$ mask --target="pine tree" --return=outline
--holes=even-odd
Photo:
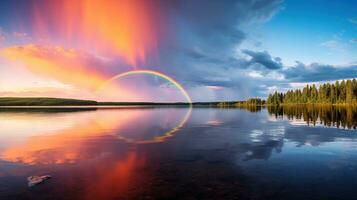
[[[302,90],[298,89],[294,90],[289,90],[284,93],[280,93],[276,91],[272,94],[270,94],[267,100],[267,103],[277,105],[281,104],[298,103],[319,103],[334,104],[338,103],[357,104],[357,79],[347,80],[348,81],[342,80],[341,82],[337,81],[334,83],[327,83],[320,85],[318,89],[314,83],[311,87],[310,85],[306,85]]]

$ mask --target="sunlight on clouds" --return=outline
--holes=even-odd
[[[126,81],[116,82],[106,85],[105,89],[100,91],[100,93],[96,92],[101,85],[119,72],[116,64],[111,63],[111,60],[89,54],[85,52],[73,49],[68,49],[56,46],[30,44],[23,46],[15,46],[2,49],[1,54],[9,63],[20,68],[24,67],[30,72],[41,78],[58,81],[60,84],[51,86],[48,81],[44,84],[35,84],[31,83],[30,86],[23,85],[15,89],[9,89],[9,85],[2,89],[1,96],[58,96],[65,97],[86,98],[108,101],[181,101],[180,95],[179,91],[175,88],[159,85],[163,83],[149,84],[144,77],[136,78],[131,77]]]
[[[34,94],[45,94],[48,96],[56,96],[56,92],[65,96],[71,96],[91,98],[96,98],[93,93],[104,81],[112,75],[107,72],[110,68],[103,60],[81,51],[54,46],[42,45],[37,45],[29,44],[31,45],[9,47],[2,49],[1,54],[7,61],[15,65],[23,66],[32,73],[45,79],[53,79],[60,82],[60,84],[44,87],[39,86],[28,88],[30,87],[20,87],[10,92],[20,93],[25,92],[21,95],[30,96],[31,92]],[[117,85],[110,85],[107,92],[101,95],[110,95],[113,90],[122,97],[130,96],[132,97],[136,95],[135,92],[129,91],[122,88]],[[5,93],[10,90],[6,87],[1,90]],[[78,93],[77,95],[73,95],[73,93]],[[32,91],[28,89],[35,89]]]
[[[248,73],[249,76],[253,78],[263,78],[264,76],[258,71],[252,71]]]
[[[99,3],[94,0],[78,0],[76,1],[45,1],[40,4],[34,4],[34,9],[32,10],[33,30],[37,38],[46,37],[51,37],[51,34],[55,35],[67,44],[76,43],[81,46],[101,52],[113,53],[124,57],[132,66],[136,65],[137,61],[144,61],[148,51],[155,51],[156,46],[157,30],[159,18],[155,18],[157,11],[155,5],[146,1],[132,0],[124,0],[120,1],[110,0]]]
[[[213,90],[219,90],[224,88],[220,86],[208,85],[210,86],[205,86],[205,87],[210,89]]]
[[[105,80],[104,76],[98,72],[95,68],[96,63],[91,63],[91,60],[88,60],[88,56],[78,51],[71,49],[66,49],[58,47],[35,45],[30,44],[25,46],[16,46],[3,49],[1,53],[4,57],[11,61],[19,62],[23,64],[31,71],[39,75],[56,79],[62,82],[86,88],[92,89],[98,86],[101,82]],[[90,77],[90,80],[87,78]]]

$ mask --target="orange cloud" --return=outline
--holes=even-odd
[[[63,89],[58,88],[46,87],[25,87],[27,88],[23,88],[10,91],[0,91],[0,96],[22,97],[25,96],[38,96],[57,97],[59,93],[60,94],[62,95],[66,93]],[[68,96],[61,96],[64,97],[72,97],[72,95],[68,94]]]
[[[16,61],[20,62],[33,72],[41,76],[48,77],[76,86],[94,89],[107,78],[97,70],[96,67],[100,66],[99,62],[91,57],[91,56],[82,52],[71,49],[66,49],[59,47],[36,45],[31,44],[24,46],[19,46],[4,48],[1,53],[4,57],[11,61]]]
[[[132,0],[108,0],[100,2],[93,0],[78,0],[74,1],[66,0],[61,1],[45,1],[34,5],[32,13],[33,21],[33,31],[39,38],[47,38],[56,37],[55,40],[63,40],[70,45],[74,43],[86,48],[90,47],[101,53],[108,52],[118,54],[126,58],[130,64],[135,65],[137,61],[144,61],[148,52],[155,52],[158,34],[158,26],[160,19],[156,16],[158,12],[155,5],[150,1]]]
[[[100,98],[103,99],[106,97],[120,96],[122,100],[129,99],[136,99],[140,94],[136,91],[130,91],[117,84],[108,85],[104,91],[99,94],[94,93],[102,83],[112,76],[110,71],[114,72],[115,70],[108,62],[79,50],[71,49],[66,49],[58,46],[40,45],[29,44],[24,46],[17,46],[5,48],[1,50],[0,54],[9,61],[22,64],[29,70],[35,74],[41,77],[53,79],[72,87],[74,91],[82,90],[80,94],[90,94],[93,96],[86,96],[86,98],[90,98],[99,99],[94,95],[101,95]],[[59,89],[64,89],[63,94],[68,93],[68,89],[58,88]]]

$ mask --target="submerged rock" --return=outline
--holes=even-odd
[[[51,177],[50,175],[44,175],[42,176],[29,176],[27,179],[28,183],[28,187],[31,187],[41,183],[48,179],[52,178]]]

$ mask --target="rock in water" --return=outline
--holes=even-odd
[[[29,188],[30,187],[31,187],[41,183],[48,179],[52,178],[51,177],[50,175],[44,175],[42,176],[29,176],[27,179]]]

